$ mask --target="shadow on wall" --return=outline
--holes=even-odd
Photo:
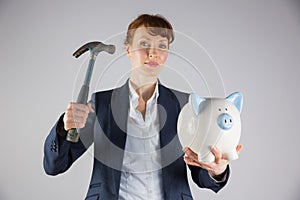
[[[298,24],[300,25],[300,1],[298,0],[292,0],[290,1],[290,5],[293,9],[294,7],[294,9],[299,16]]]
[[[300,12],[300,1],[298,0],[292,0],[292,3],[295,5],[293,6],[297,6],[296,7]]]

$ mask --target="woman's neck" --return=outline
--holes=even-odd
[[[153,77],[148,78],[144,78],[138,77],[140,78],[135,78],[131,76],[130,79],[131,84],[132,86],[140,97],[141,97],[146,103],[148,99],[153,95],[157,81],[157,78],[154,79]]]

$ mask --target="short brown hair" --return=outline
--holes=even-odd
[[[132,40],[136,29],[142,26],[149,28],[148,30],[150,34],[155,35],[159,35],[168,39],[169,44],[173,42],[174,38],[174,34],[172,26],[167,19],[160,15],[156,15],[142,14],[137,17],[134,21],[132,21],[128,27],[125,43],[126,44],[132,44]]]

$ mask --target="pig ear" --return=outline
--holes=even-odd
[[[200,112],[200,107],[201,103],[202,103],[206,100],[199,95],[195,93],[194,93],[192,94],[191,95],[191,101],[193,109],[196,115],[198,115]]]
[[[227,100],[235,105],[236,107],[239,111],[241,114],[243,102],[243,97],[242,93],[238,92],[236,92],[231,94],[225,99]]]

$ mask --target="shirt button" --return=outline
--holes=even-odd
[[[127,179],[130,175],[130,173],[129,172],[125,172],[125,176]]]

